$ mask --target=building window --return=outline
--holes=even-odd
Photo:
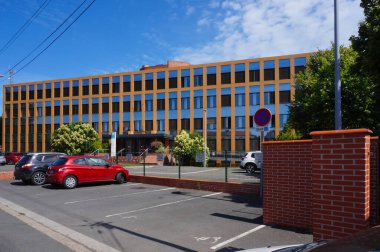
[[[214,66],[210,66],[212,67],[207,67],[207,85],[216,85],[216,67]]]
[[[194,86],[203,86],[203,69],[201,68],[194,68],[193,70],[194,72],[194,76],[193,74],[194,80]]]
[[[109,77],[103,77],[102,80],[102,94],[109,94]]]
[[[130,128],[130,121],[123,121],[123,133],[128,133],[128,132]]]
[[[6,101],[10,101],[11,99],[11,88],[10,87],[6,87]],[[31,85],[30,87],[32,87]]]
[[[149,132],[153,130],[153,120],[145,120],[145,131],[148,131]]]
[[[305,57],[301,57],[299,58],[295,58],[294,60],[295,74],[297,74],[304,71],[305,69],[306,63],[306,59]]]
[[[273,114],[271,118],[270,125],[271,128],[275,128],[276,127],[275,122],[275,115]]]
[[[34,94],[35,92],[34,85],[29,85],[29,98],[30,100],[35,98]]]
[[[72,115],[78,115],[79,113],[79,109],[78,100],[72,100]]]
[[[157,99],[157,111],[160,111],[165,110],[165,99]]]
[[[194,121],[194,129],[197,130],[203,130],[203,118],[195,118]]]
[[[236,116],[235,119],[235,125],[236,129],[244,129],[245,127],[245,117],[243,116]]]
[[[123,112],[130,112],[130,101],[123,101]]]
[[[231,95],[229,94],[225,94],[227,95],[221,95],[221,101],[222,107],[230,107],[231,105]]]
[[[264,92],[264,104],[267,105],[271,104],[275,104],[275,92]]]
[[[112,124],[112,132],[117,132],[118,134],[119,130],[119,121],[113,121]]]
[[[184,87],[190,87],[190,70],[188,69],[184,69],[182,70],[181,71],[181,86]]]
[[[21,100],[26,100],[26,86],[21,86]],[[10,99],[10,94],[6,93],[6,98],[8,102]],[[8,91],[9,90],[5,91],[8,92]],[[9,99],[9,100],[7,99],[8,97]],[[9,94],[9,98],[8,96]],[[9,91],[10,93],[10,90]]]
[[[280,91],[279,93],[280,99],[280,103],[290,103],[291,97],[289,89],[288,91]]]
[[[46,83],[45,86],[45,95],[47,99],[51,98],[51,83]],[[22,91],[21,94],[23,100],[23,89],[20,90]],[[23,88],[25,86],[21,87]],[[25,90],[26,92],[26,89]]]
[[[82,95],[89,95],[89,79],[83,79],[82,82]]]
[[[78,96],[79,94],[79,81],[77,80],[73,80],[72,83],[72,95],[74,96]]]
[[[153,73],[146,73],[145,76],[145,90],[153,90]]]
[[[177,119],[169,119],[169,131],[173,133],[176,132],[177,132]]]
[[[245,94],[235,94],[235,106],[239,107],[240,106],[245,106]]]
[[[253,92],[255,93],[250,93],[250,106],[260,105],[260,93],[258,92]]]
[[[54,115],[56,116],[60,116],[60,102],[59,101],[55,101],[54,104]]]
[[[142,89],[142,81],[141,77],[142,78],[141,74],[135,74],[134,77],[134,91],[141,91]]]
[[[171,70],[173,71],[169,71],[169,88],[177,88],[177,71],[175,70]]]
[[[239,64],[235,64],[235,83],[244,83],[245,81],[245,64],[243,63]]]
[[[59,98],[61,95],[61,93],[60,82],[55,82],[54,85],[54,96],[55,98]],[[30,92],[29,94],[29,98],[31,98],[30,96]],[[29,93],[30,91],[30,86],[29,88]]]
[[[134,101],[134,112],[141,112],[141,101]]]
[[[290,60],[288,59],[281,59],[283,60],[279,60],[279,78],[280,80],[285,79],[290,79]]]
[[[103,134],[107,134],[109,132],[108,125],[109,127],[109,123],[107,122],[102,122],[102,132]]]
[[[249,81],[251,82],[255,82],[260,81],[260,63],[258,62],[253,62],[249,63]]]
[[[214,95],[210,95],[212,96],[207,96],[207,108],[216,108],[216,96]]]
[[[98,99],[96,98],[94,99],[92,99],[92,114],[98,114],[99,112],[99,108]]]
[[[113,76],[112,79],[112,93],[119,93],[120,91],[120,77],[118,76]]]
[[[153,101],[151,100],[145,100],[145,111],[153,111]]]
[[[188,97],[182,97],[181,100],[181,109],[184,110],[189,110],[190,108],[190,98]]]
[[[43,99],[43,85],[42,84],[38,84],[37,87],[37,99]]]
[[[86,115],[89,114],[89,108],[88,99],[83,99],[82,102],[82,114]]]
[[[221,84],[230,84],[231,82],[231,69],[230,65],[222,65],[221,68]]]
[[[124,75],[123,78],[123,92],[130,92],[130,75]]]
[[[134,123],[134,130],[137,132],[141,132],[142,131],[141,124],[141,120],[135,120]]]
[[[19,87],[15,86],[13,88],[13,99],[14,101],[18,101],[18,88]]]
[[[280,114],[280,126],[282,129],[285,125],[288,119],[288,116],[290,115],[286,114]]]
[[[165,89],[165,72],[157,72],[157,89]]]
[[[202,109],[203,107],[203,97],[199,96],[198,97],[194,97],[194,108],[197,109]]]
[[[170,98],[169,101],[169,110],[177,110],[177,98]]]
[[[161,132],[165,131],[165,120],[163,119],[158,119],[157,122],[157,131]]]
[[[181,128],[184,130],[189,131],[190,129],[190,119],[181,119]]]
[[[235,142],[235,151],[244,152],[245,150],[245,139],[236,139]]]
[[[108,114],[109,112],[109,99],[106,97],[102,99],[102,113],[104,114]]]
[[[210,130],[216,130],[216,118],[214,117],[212,118],[207,118],[207,129]]]
[[[63,103],[63,115],[69,115],[70,108],[69,106],[69,102],[68,100],[64,100]]]
[[[99,94],[99,78],[93,78],[92,81],[92,94]]]
[[[269,61],[265,61],[264,64],[264,81],[275,80],[275,64],[273,60]]]
[[[66,97],[70,97],[70,82],[68,81],[64,81],[63,84],[63,96]]]
[[[99,123],[97,122],[92,122],[92,126],[94,129],[94,130],[98,132],[99,130]]]
[[[221,120],[221,125],[222,129],[231,129],[231,117],[222,117]]]
[[[119,106],[119,102],[118,98],[120,97],[116,97],[118,99],[114,99],[114,97],[112,102],[112,113],[119,113],[120,111]]]

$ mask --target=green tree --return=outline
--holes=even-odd
[[[201,136],[197,133],[192,133],[190,134],[183,130],[174,138],[175,146],[173,150],[176,155],[181,157],[182,161],[182,163],[189,163],[190,161],[194,161],[197,153],[203,153],[204,149],[204,142],[202,136]],[[208,160],[209,156],[209,150],[207,146],[206,147],[206,160]]]
[[[289,123],[286,123],[283,129],[280,133],[276,138],[276,140],[297,140],[302,138],[302,135],[299,133],[294,129],[293,130]]]
[[[290,127],[295,129],[304,137],[309,137],[309,132],[317,130],[329,130],[334,129],[335,94],[334,73],[334,51],[333,46],[328,50],[320,50],[313,55],[308,62],[304,72],[297,75],[295,80],[298,85],[295,94],[295,98],[290,107],[289,121],[288,122]],[[374,84],[368,77],[353,70],[358,54],[350,47],[346,47],[340,46],[341,60],[342,116],[342,128],[358,128],[362,127],[374,129],[375,122],[374,118],[375,104]]]
[[[55,131],[51,140],[51,146],[54,151],[62,152],[66,153],[70,155],[74,155],[82,153],[88,153],[100,148],[101,148],[101,142],[96,131],[88,124],[79,122],[77,123],[63,125]]]
[[[380,129],[380,70],[379,72],[380,66],[380,0],[362,0],[360,5],[364,10],[365,20],[359,23],[358,36],[353,36],[349,39],[351,40],[353,49],[359,53],[357,60],[357,70],[364,74],[368,74],[375,83],[376,97],[376,109],[374,114],[377,128]]]

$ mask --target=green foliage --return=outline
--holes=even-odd
[[[183,130],[175,137],[174,141],[175,143],[174,152],[177,156],[181,156],[182,160],[193,160],[194,162],[197,153],[203,153],[204,149],[204,142],[202,136],[197,133],[192,133],[190,134]],[[206,145],[206,160],[210,159],[209,158],[209,149]]]
[[[163,143],[159,141],[155,141],[151,142],[150,146],[153,151],[157,152],[157,150],[162,148],[164,149]]]
[[[290,107],[289,123],[289,127],[295,129],[304,137],[309,137],[309,132],[317,130],[330,130],[335,128],[334,122],[335,100],[334,61],[334,51],[333,47],[328,50],[320,50],[313,55],[307,63],[305,71],[296,76],[296,82],[298,86],[295,93],[295,98]],[[342,128],[365,128],[374,129],[375,125],[374,115],[375,107],[374,101],[375,101],[374,85],[372,81],[364,75],[359,74],[353,70],[357,58],[357,54],[351,47],[340,47],[341,59],[341,83],[342,105]]]
[[[162,145],[159,146],[159,147],[155,149],[155,153],[164,154],[165,152],[165,147]]]
[[[365,20],[359,23],[358,36],[353,36],[349,39],[351,40],[353,49],[358,52],[359,55],[357,59],[356,69],[364,74],[368,74],[375,84],[375,88],[376,94],[375,98],[377,111],[376,109],[374,112],[377,128],[378,130],[380,126],[380,70],[380,21],[380,0],[361,0],[361,6],[364,10]]]
[[[291,128],[289,124],[288,123],[286,123],[283,129],[280,133],[276,138],[276,140],[298,140],[302,138],[302,135],[295,130]]]
[[[110,149],[110,143],[108,142],[103,142],[102,141],[101,146],[102,151],[104,151],[108,152]]]
[[[78,123],[63,125],[55,131],[51,140],[51,146],[54,151],[62,152],[66,153],[70,155],[74,155],[82,153],[88,153],[98,149],[101,144],[99,139],[98,134],[89,124],[78,122]]]

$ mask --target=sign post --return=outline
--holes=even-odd
[[[268,125],[271,119],[271,112],[267,109],[265,108],[261,108],[255,112],[254,119],[256,125],[260,127],[260,151],[262,151],[262,144],[264,140],[264,126]]]
[[[112,132],[111,135],[111,157],[116,157],[116,132]]]

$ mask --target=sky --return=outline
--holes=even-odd
[[[10,67],[14,69],[13,83],[19,83],[111,73],[131,71],[136,71],[143,65],[164,64],[170,59],[190,62],[194,64],[301,53],[330,48],[334,37],[334,0],[320,0],[154,0],[97,0],[45,51],[25,68],[22,67],[31,60],[61,33],[93,0],[0,0],[0,75],[6,75],[0,79],[0,85],[9,84],[7,72]],[[350,35],[357,35],[358,23],[365,18],[359,0],[339,0],[340,43],[348,46]],[[86,1],[70,19],[49,39],[29,57],[16,66],[24,58],[58,27],[83,1]],[[37,17],[23,31],[12,44],[5,46],[12,37],[32,16],[41,6],[45,6]],[[2,105],[2,88],[0,94]]]

